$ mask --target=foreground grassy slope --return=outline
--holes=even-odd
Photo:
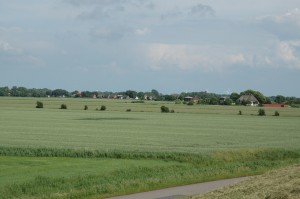
[[[190,199],[252,199],[300,199],[300,165],[294,165],[281,169],[272,171],[263,175],[252,177],[248,180],[242,182],[216,191],[211,192],[201,196],[190,197]]]

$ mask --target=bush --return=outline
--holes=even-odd
[[[194,105],[194,102],[192,101],[190,101],[186,104],[190,106]]]
[[[88,110],[88,106],[86,104],[84,107],[84,110]]]
[[[165,106],[161,106],[161,112],[164,113],[169,113],[169,108]]]
[[[126,112],[131,112],[131,109],[127,109]]]
[[[280,116],[279,112],[277,111],[276,110],[274,116]]]
[[[175,113],[175,111],[173,110],[171,110],[170,113]]]
[[[65,104],[61,104],[60,110],[61,109],[67,109],[67,105]]]
[[[103,105],[100,107],[100,111],[105,111],[106,110],[106,106]]]
[[[176,99],[175,102],[175,104],[182,104],[182,101],[180,99]]]
[[[36,104],[36,108],[43,108],[43,103],[39,101],[37,101]]]
[[[264,109],[259,109],[258,111],[258,115],[261,116],[265,116],[266,114]]]
[[[238,115],[242,115],[242,111],[240,109]]]

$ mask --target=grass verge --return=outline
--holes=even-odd
[[[169,162],[178,162],[167,166],[158,165],[151,167],[136,164],[136,166],[124,167],[102,174],[96,172],[91,174],[62,177],[48,177],[42,174],[26,181],[19,183],[7,183],[0,187],[0,198],[104,198],[109,196],[126,194],[151,190],[173,186],[213,180],[244,176],[260,174],[272,169],[295,163],[299,163],[300,157],[300,151],[274,149],[264,150],[255,150],[245,149],[232,151],[214,152],[206,154],[163,153],[118,152],[116,151],[86,151],[59,149],[35,148],[18,148],[0,147],[0,155],[3,157],[16,156],[33,157],[71,157],[77,159],[100,159],[113,160],[117,159],[121,160],[128,159],[136,160],[137,162],[145,160],[157,160]]]

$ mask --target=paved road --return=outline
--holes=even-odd
[[[159,190],[140,193],[130,195],[114,197],[109,199],[172,199],[181,198],[185,196],[190,196],[205,193],[212,190],[218,189],[224,186],[239,182],[244,180],[248,178],[244,177],[242,178],[238,178],[222,180],[215,181],[182,186],[163,189]]]

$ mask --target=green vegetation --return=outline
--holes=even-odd
[[[199,196],[190,197],[190,199],[231,199],[235,198],[252,199],[262,198],[263,199],[300,199],[300,165],[294,165],[281,169],[272,171],[267,173],[263,175],[252,177],[250,179],[228,187]]]
[[[36,104],[36,108],[43,108],[43,103],[39,101],[37,101]]]
[[[164,106],[161,106],[161,112],[164,113],[169,113],[170,112],[168,107]]]
[[[259,109],[258,111],[258,115],[261,116],[266,116],[265,110],[263,109]]]
[[[84,110],[88,110],[88,106],[86,104],[84,107]]]
[[[101,105],[100,110],[101,111],[105,111],[106,110],[106,106],[105,105]]]
[[[277,111],[275,111],[274,116],[280,116],[280,113]]]
[[[67,109],[67,105],[65,104],[61,104],[60,109]]]
[[[280,117],[273,117],[275,109],[265,108],[266,117],[256,117],[259,108],[240,106],[207,106],[199,105],[189,106],[167,102],[146,101],[142,103],[133,104],[130,100],[108,100],[73,98],[42,98],[46,108],[42,109],[34,109],[35,98],[5,98],[0,98],[0,198],[104,198],[109,196],[149,190],[172,186],[240,176],[260,174],[272,169],[300,162],[299,134],[300,124],[300,114],[299,109],[286,108],[280,111]],[[176,114],[160,114],[162,106],[169,107],[171,111],[176,107]],[[106,104],[110,109],[104,112],[94,111],[100,104]],[[62,112],[56,108],[61,104],[68,104],[68,110]],[[85,105],[90,107],[87,111],[81,110]],[[243,111],[243,116],[236,115],[238,111]],[[130,108],[132,112],[123,112]]]

